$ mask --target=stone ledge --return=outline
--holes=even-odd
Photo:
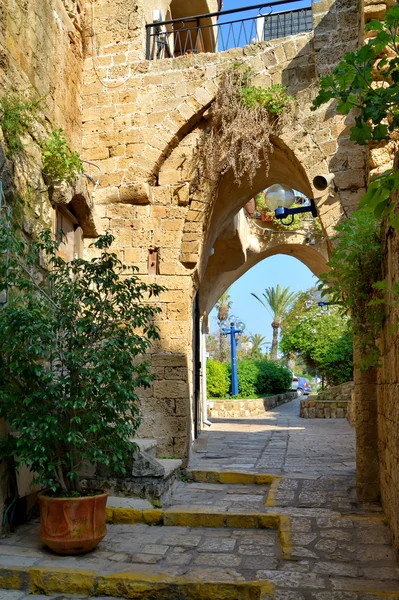
[[[266,411],[297,398],[297,393],[292,391],[271,396],[255,399],[218,399],[208,400],[208,417],[219,418],[234,417],[236,418],[262,415]]]
[[[205,581],[200,577],[187,576],[174,577],[167,573],[157,575],[135,571],[111,574],[100,574],[91,570],[44,567],[0,567],[0,589],[25,590],[33,594],[65,594],[91,596],[106,596],[141,599],[163,600],[168,597],[183,597],[188,600],[196,600],[200,598],[206,598],[210,600],[259,600],[274,597],[274,585],[267,580],[225,582],[212,579]]]
[[[311,398],[300,401],[300,417],[305,418],[347,418],[348,411],[350,406],[350,401],[337,401],[325,400],[319,401]]]

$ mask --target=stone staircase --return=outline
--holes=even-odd
[[[183,461],[173,458],[157,458],[157,440],[133,438],[133,442],[139,447],[132,455],[132,463],[128,466],[126,475],[118,477],[112,476],[103,470],[87,477],[89,485],[108,490],[111,496],[124,497],[138,497],[147,499],[151,502],[158,501],[162,503],[168,499],[179,479],[179,472]]]

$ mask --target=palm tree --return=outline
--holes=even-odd
[[[279,328],[280,328],[282,319],[292,303],[295,301],[298,296],[298,292],[291,292],[289,286],[282,289],[278,283],[276,288],[272,287],[266,288],[263,294],[265,300],[263,300],[253,293],[251,293],[264,307],[272,316],[273,320],[272,324],[273,332],[273,338],[271,350],[271,359],[277,359],[278,344]]]
[[[225,321],[228,319],[230,311],[232,305],[232,301],[230,300],[230,296],[227,289],[221,296],[216,304],[217,313],[217,317],[219,324],[223,321]]]
[[[219,357],[222,362],[226,361],[227,357],[228,345],[227,347],[228,342],[227,338],[223,335],[222,330],[222,322],[226,321],[229,317],[230,310],[232,305],[232,301],[230,300],[230,296],[227,289],[221,296],[216,304],[217,314],[217,318],[219,326]]]
[[[261,347],[268,343],[266,340],[266,337],[258,333],[254,334],[251,334],[249,338],[252,344],[251,354],[253,358],[258,358],[262,355]]]

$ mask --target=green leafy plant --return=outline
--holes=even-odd
[[[337,385],[352,380],[353,376],[353,354],[351,322],[342,307],[331,305],[325,313],[315,302],[309,302],[313,289],[308,293],[302,293],[294,304],[282,323],[282,338],[280,344],[280,348],[287,356],[298,355],[309,369],[313,370],[317,367],[320,375],[324,377],[328,385]],[[298,370],[294,371],[299,374]]]
[[[292,303],[296,300],[298,293],[294,292],[291,292],[289,286],[283,289],[278,283],[276,288],[272,287],[266,288],[262,295],[264,299],[260,298],[252,292],[251,295],[257,299],[272,317],[273,321],[272,322],[273,336],[271,350],[271,358],[277,359],[279,329],[281,325],[281,322]]]
[[[212,107],[211,129],[203,133],[201,146],[196,154],[196,164],[201,166],[201,175],[212,182],[232,168],[237,185],[246,176],[252,184],[257,170],[262,166],[267,174],[269,166],[268,156],[272,150],[270,136],[278,131],[283,113],[289,113],[290,99],[281,85],[273,85],[268,88],[261,88],[253,85],[254,71],[244,63],[236,62],[220,76],[215,102]]]
[[[44,140],[43,145],[42,157],[43,161],[43,174],[50,183],[61,182],[63,181],[70,182],[83,172],[83,165],[78,152],[69,150],[64,130],[62,129],[57,129],[52,131],[49,137]]]
[[[332,99],[337,100],[336,111],[346,116],[352,109],[356,109],[355,125],[351,128],[351,139],[357,144],[363,145],[390,139],[397,139],[399,124],[399,5],[395,5],[387,11],[384,22],[373,20],[365,26],[375,34],[364,46],[355,52],[348,52],[332,73],[321,78],[319,95],[315,98],[313,105],[315,109]],[[396,213],[391,198],[391,193],[399,187],[399,176],[397,172],[389,170],[376,178],[370,185],[366,194],[362,200],[360,206],[371,208],[375,213],[376,218],[388,216],[392,227],[399,228],[399,217]]]
[[[66,264],[58,255],[58,242],[53,241],[49,231],[44,231],[29,248],[8,220],[0,222],[0,252],[8,249],[9,263],[0,262],[0,292],[8,285],[10,300],[0,311],[0,417],[8,421],[13,434],[0,441],[0,456],[2,460],[17,460],[17,465],[26,465],[36,474],[34,481],[58,494],[81,493],[79,473],[83,464],[104,465],[112,471],[125,472],[135,445],[130,441],[141,420],[137,388],[150,386],[152,378],[147,361],[143,357],[159,334],[152,318],[161,311],[150,299],[159,295],[163,288],[155,284],[146,284],[137,277],[134,266],[131,275],[111,249],[113,238],[109,233],[100,237],[92,244],[99,256],[90,260],[76,259]],[[49,270],[39,268],[39,263],[49,265]]]
[[[227,364],[216,360],[208,359],[206,363],[207,381],[207,395],[211,398],[223,398],[227,396],[230,384],[227,369]]]
[[[259,372],[257,380],[257,388],[258,392],[265,395],[270,394],[277,394],[285,391],[290,390],[292,381],[292,372],[285,366],[270,360],[256,361]]]
[[[21,137],[28,132],[29,128],[33,121],[35,112],[40,102],[41,101],[34,102],[25,100],[19,96],[9,93],[7,93],[0,98],[0,108],[1,126],[7,147],[7,156],[10,158],[23,149]]]
[[[252,85],[243,85],[238,91],[241,102],[249,109],[259,106],[268,111],[272,115],[281,115],[289,103],[291,99],[287,94],[285,86],[281,84],[274,84],[267,88],[263,88]]]
[[[378,365],[379,353],[376,341],[380,334],[384,318],[384,312],[382,308],[384,301],[383,293],[386,285],[382,280],[382,268],[383,254],[381,240],[380,221],[376,220],[372,210],[368,209],[362,209],[353,213],[352,217],[336,227],[338,234],[335,247],[331,258],[328,264],[330,271],[321,277],[324,285],[328,287],[329,299],[333,302],[341,305],[343,309],[352,319],[352,329],[355,341],[359,347],[361,359],[360,365],[362,369]]]

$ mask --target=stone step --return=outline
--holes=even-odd
[[[153,439],[137,438],[133,438],[130,440],[139,446],[140,450],[145,452],[151,456],[155,458],[157,453],[157,441]]]
[[[179,479],[179,472],[182,462],[180,459],[159,459],[148,453],[144,448],[147,447],[152,451],[155,445],[151,444],[141,443],[142,439],[139,445],[139,450],[133,453],[131,465],[128,467],[126,475],[122,477],[115,477],[104,471],[87,477],[90,485],[97,488],[109,490],[111,496],[124,498],[135,497],[146,499],[153,503],[155,499],[160,502],[164,502],[169,498],[176,486]],[[145,442],[153,442],[153,440],[145,440]]]
[[[157,461],[164,467],[165,473],[165,478],[166,478],[170,477],[173,473],[180,469],[182,465],[182,460],[178,459],[162,459],[158,458]]]

